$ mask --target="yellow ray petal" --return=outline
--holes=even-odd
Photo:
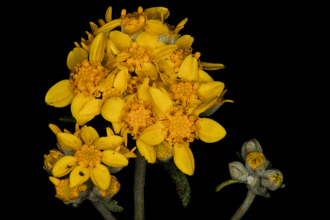
[[[198,128],[198,134],[200,139],[204,142],[209,143],[213,143],[218,141],[225,137],[226,133],[226,130],[217,122],[211,119],[207,118],[199,118],[197,122]]]
[[[122,68],[117,74],[114,80],[113,85],[114,88],[121,92],[123,92],[127,89],[127,85],[129,80],[129,75],[128,70],[125,66],[125,68]]]
[[[188,175],[193,175],[194,173],[195,167],[195,163],[193,154],[189,147],[189,143],[185,144],[175,144],[174,147],[174,161],[177,167],[184,173]]]
[[[57,125],[53,124],[50,123],[48,126],[55,135],[63,131],[61,131],[61,130]]]
[[[74,98],[71,105],[71,111],[73,116],[76,120],[79,125],[81,126],[93,119],[96,115],[100,114],[102,100],[93,98],[94,97],[88,97],[81,94],[77,94]]]
[[[149,91],[149,81],[150,81],[149,77],[145,77],[142,84],[139,86],[138,91],[138,96],[139,100],[140,100],[146,103],[151,103],[151,97]]]
[[[138,69],[137,67],[136,72],[139,75],[147,76],[151,78],[152,80],[156,80],[158,77],[158,71],[155,65],[151,63],[142,63],[141,68]]]
[[[46,94],[45,99],[45,101],[48,105],[60,108],[68,105],[71,104],[72,101],[74,97],[74,95],[71,83],[70,84],[70,80],[63,80],[58,82],[50,88]]]
[[[94,143],[99,137],[99,135],[96,130],[93,127],[87,126],[86,125],[81,128],[81,138],[84,142],[85,144],[90,145]]]
[[[163,23],[163,21],[159,20],[147,20],[146,23],[145,27],[145,31],[146,31],[153,34],[158,35],[167,35],[169,33],[169,29],[167,24]]]
[[[69,179],[70,179],[70,187],[72,188],[74,187],[82,184],[88,180],[90,176],[90,172],[88,168],[84,168],[84,167],[78,165],[71,171]]]
[[[185,49],[189,50],[191,48],[193,41],[194,43],[194,38],[192,36],[188,35],[184,35],[182,36],[175,41],[175,44],[178,45],[179,50],[180,49]]]
[[[224,83],[223,83],[219,81],[214,81],[210,82],[204,83],[200,85],[197,92],[198,92],[200,98],[204,101],[208,101],[212,99],[217,96],[220,96],[225,87]]]
[[[223,64],[219,63],[213,63],[205,62],[201,62],[201,64],[203,68],[203,69],[208,70],[212,70],[210,71],[216,70],[223,69],[226,67]]]
[[[146,32],[142,32],[136,39],[136,43],[141,47],[145,47],[153,49],[155,49],[157,45],[158,39],[158,35],[153,34]]]
[[[89,60],[93,62],[96,62],[101,63],[104,57],[105,51],[105,34],[103,33],[101,33],[96,36],[91,45],[89,56]]]
[[[106,22],[110,22],[112,19],[112,7],[111,6],[109,7],[108,8],[105,15],[105,20]]]
[[[101,113],[104,119],[111,122],[120,122],[120,118],[122,114],[123,109],[125,105],[126,104],[124,100],[119,97],[111,97],[113,98],[109,98],[104,104],[102,108]]]
[[[111,30],[109,37],[112,42],[113,42],[117,49],[119,49],[121,51],[130,47],[132,43],[132,41],[130,37],[126,34],[116,30],[112,31]]]
[[[139,139],[147,144],[151,145],[155,145],[159,144],[164,140],[167,135],[167,131],[166,131],[165,127],[161,121],[159,121],[152,125],[151,125],[145,129],[144,130],[141,135]]]
[[[167,8],[163,7],[150,7],[152,8],[148,8],[143,11],[149,14],[154,18],[157,19],[164,19],[164,20],[168,18],[170,14],[170,12]]]
[[[110,173],[107,167],[101,164],[99,164],[94,167],[95,168],[90,168],[90,176],[92,180],[92,181],[95,185],[103,190],[107,190],[108,189],[110,185],[111,179]]]
[[[122,154],[116,151],[112,150],[106,150],[102,152],[102,162],[109,166],[114,167],[123,167],[128,165],[128,159]]]
[[[61,177],[66,175],[71,172],[71,171],[77,164],[77,160],[72,156],[65,156],[61,158],[60,158],[55,164],[52,171],[54,177]]]
[[[202,70],[199,70],[199,83],[205,83],[214,81],[212,77],[206,72]]]
[[[164,114],[168,113],[171,108],[172,108],[173,104],[173,102],[171,98],[167,92],[162,90],[158,88],[150,87],[149,91],[152,99],[153,105]]]
[[[67,57],[67,66],[69,70],[73,70],[76,65],[82,63],[82,61],[88,59],[88,53],[85,49],[77,47],[70,51]]]
[[[80,149],[82,145],[82,143],[81,139],[76,136],[72,134],[61,132],[56,134],[57,138],[59,144],[61,148],[64,148],[76,150]]]
[[[179,77],[186,80],[191,81],[198,81],[199,77],[198,62],[196,58],[191,55],[188,55],[183,61],[179,69],[178,76]]]
[[[145,158],[148,163],[152,163],[152,164],[156,162],[156,152],[154,146],[150,145],[145,143],[139,139],[137,139],[136,144],[139,151],[141,155]]]
[[[95,144],[96,147],[102,150],[112,150],[122,144],[124,140],[121,136],[116,135],[112,135],[107,137],[102,137],[96,140],[94,144]]]
[[[96,35],[100,33],[104,33],[109,31],[115,28],[121,24],[121,19],[114,19],[98,29],[98,30],[94,32],[94,35]]]
[[[157,48],[153,50],[153,54],[154,58],[153,59],[153,63],[157,63],[162,60],[165,60],[170,54],[176,50],[177,50],[178,46],[176,45],[166,45]]]

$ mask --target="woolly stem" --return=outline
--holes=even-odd
[[[238,220],[242,218],[245,214],[249,208],[256,196],[256,194],[252,193],[251,190],[249,190],[247,196],[242,204],[232,217],[231,220]]]
[[[144,206],[144,191],[145,179],[146,165],[147,165],[146,161],[141,155],[138,150],[137,152],[136,150],[137,156],[135,164],[134,185],[134,220],[143,220],[145,219]]]
[[[98,210],[105,220],[116,220],[116,219],[111,213],[104,205],[100,200],[96,201],[92,201],[92,203],[97,210]]]

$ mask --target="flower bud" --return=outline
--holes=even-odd
[[[264,172],[265,171],[268,164],[268,163],[263,153],[259,152],[250,152],[246,157],[246,167],[249,173],[259,175],[257,176],[261,176]]]
[[[232,178],[233,179],[241,182],[245,182],[246,181],[248,176],[248,172],[244,165],[240,162],[236,161],[229,163],[229,171]]]
[[[281,172],[282,171],[280,171],[276,169],[272,169],[265,171],[262,176],[261,180],[261,184],[270,190],[274,191],[275,190],[279,188],[282,184],[283,180],[283,176]]]
[[[251,152],[261,152],[262,154],[262,149],[260,144],[259,143],[256,139],[252,139],[244,143],[241,149],[241,155],[244,160],[245,160],[247,155]]]

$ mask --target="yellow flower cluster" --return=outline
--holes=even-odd
[[[92,32],[87,32],[88,38],[75,43],[75,48],[68,54],[67,65],[70,72],[69,79],[62,80],[50,88],[46,95],[45,100],[47,104],[58,108],[67,106],[71,104],[71,111],[79,126],[83,126],[100,113],[106,121],[111,121],[115,134],[130,134],[136,141],[136,145],[140,153],[150,163],[155,163],[157,159],[165,161],[173,157],[176,165],[181,171],[189,175],[194,174],[195,164],[193,155],[189,145],[197,138],[209,144],[221,140],[226,134],[225,129],[214,120],[200,116],[209,116],[223,104],[232,100],[224,100],[225,88],[224,83],[215,80],[204,70],[216,70],[224,68],[224,64],[204,62],[200,60],[201,53],[191,50],[194,39],[191,35],[179,35],[180,31],[188,20],[187,17],[175,26],[169,24],[164,21],[170,16],[169,9],[162,7],[157,7],[145,9],[139,7],[137,12],[129,13],[123,8],[120,18],[112,19],[112,8],[108,7],[104,20],[99,20],[99,25],[90,22]],[[91,178],[94,184],[104,190],[109,187],[110,175],[105,171],[103,163],[108,165],[113,152],[119,153],[110,148],[99,145],[104,143],[94,136],[87,139],[82,136],[83,144],[78,137],[61,132],[57,134],[60,146],[69,148],[75,151],[75,155],[62,157],[54,166],[51,159],[46,160],[52,168],[55,177],[64,176],[71,172],[70,177],[70,185],[74,187]],[[107,173],[107,181],[98,179],[101,172]],[[81,133],[86,130],[91,132],[92,128],[84,126]],[[120,163],[122,167],[128,164]],[[70,147],[67,142],[74,145]]]
[[[127,137],[115,135],[111,129],[107,128],[107,137],[100,137],[96,130],[92,127],[86,125],[81,128],[76,124],[76,131],[72,133],[66,130],[63,131],[54,124],[48,125],[58,139],[59,150],[51,150],[49,154],[44,156],[45,169],[52,175],[49,178],[56,188],[56,197],[67,203],[75,201],[80,202],[80,193],[87,191],[88,189],[87,183],[91,181],[96,188],[101,197],[110,197],[118,192],[120,185],[116,178],[110,174],[109,167],[118,168],[128,166],[128,158],[137,157],[134,153],[135,148],[129,150],[125,145]]]

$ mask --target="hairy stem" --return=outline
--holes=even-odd
[[[242,204],[232,217],[231,220],[238,220],[242,218],[249,208],[256,196],[256,194],[252,193],[251,190],[249,190],[247,196]]]
[[[105,220],[116,220],[116,219],[111,213],[104,205],[100,200],[96,201],[92,201],[92,203],[97,210],[98,210]]]
[[[146,165],[147,165],[146,161],[141,155],[138,151],[136,151],[137,155],[136,161],[135,164],[134,185],[134,220],[143,220],[145,219],[144,206],[144,191],[145,179]]]

